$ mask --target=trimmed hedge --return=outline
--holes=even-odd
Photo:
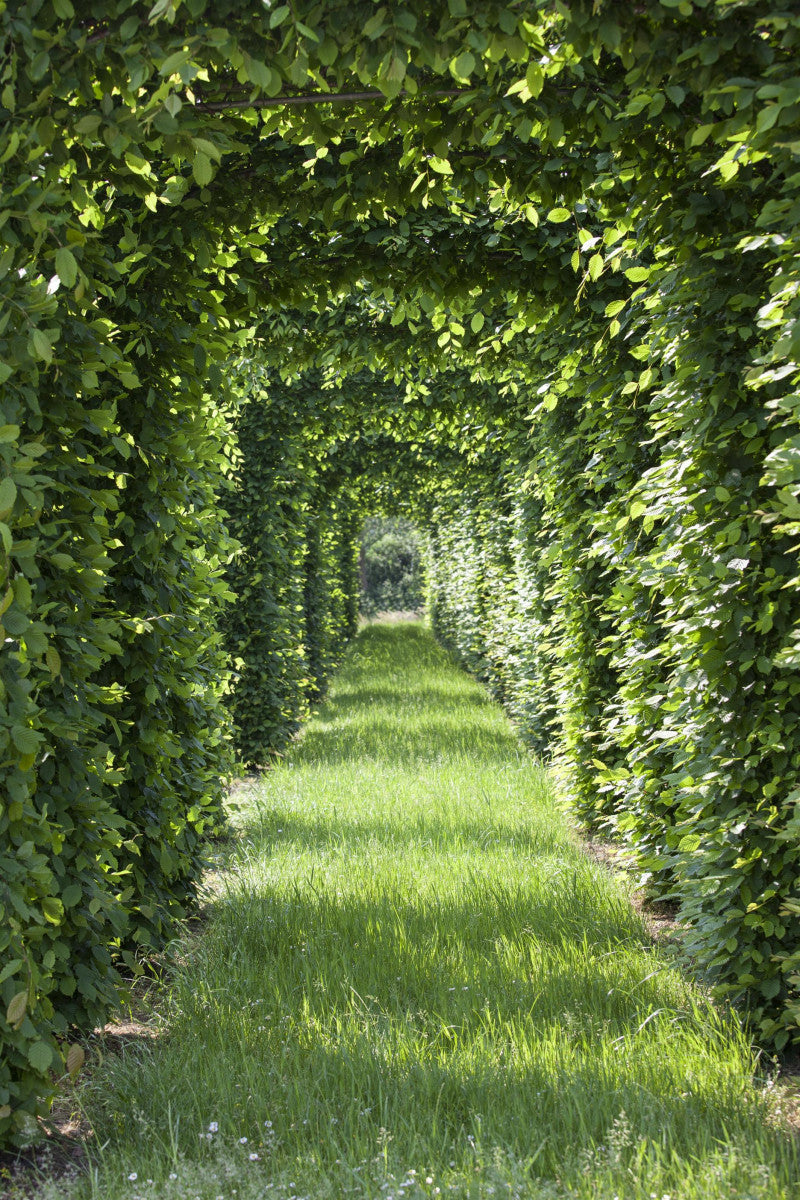
[[[308,712],[309,704],[323,697],[330,674],[357,627],[359,581],[357,567],[359,511],[343,484],[330,469],[336,446],[328,440],[309,441],[306,424],[319,401],[319,377],[312,373],[289,385],[252,362],[239,364],[232,377],[239,395],[235,420],[230,485],[222,499],[229,515],[229,528],[239,545],[228,570],[228,582],[237,599],[225,616],[226,640],[233,668],[229,701],[239,758],[248,766],[263,766],[281,752]]]
[[[506,459],[516,465],[510,477],[487,478],[470,498],[439,509],[432,545],[431,602],[435,630],[506,704],[536,745],[549,730],[549,750],[563,762],[573,805],[586,823],[621,838],[630,848],[653,895],[677,901],[686,924],[685,949],[719,994],[745,1005],[758,1038],[780,1049],[800,1041],[800,838],[800,683],[792,655],[797,617],[796,531],[774,521],[770,466],[786,435],[761,391],[747,387],[746,366],[758,348],[758,330],[744,338],[740,277],[720,269],[718,256],[661,267],[621,316],[626,341],[606,340],[602,315],[587,314],[582,330],[593,356],[564,358],[539,387],[533,436],[506,435]],[[769,287],[764,260],[751,276],[750,309],[762,303]],[[562,338],[559,312],[539,334],[541,360]],[[716,255],[726,243],[724,231],[711,242]],[[509,529],[509,501],[517,523]]]
[[[140,949],[162,946],[193,901],[202,854],[202,839],[216,822],[226,767],[220,694],[224,667],[214,616],[222,587],[219,562],[225,546],[208,474],[220,461],[216,427],[193,375],[176,398],[174,378],[187,359],[186,328],[165,311],[151,330],[150,359],[138,369],[135,393],[111,394],[105,403],[89,408],[82,398],[83,376],[92,374],[105,349],[78,321],[68,327],[78,357],[59,371],[57,386],[38,371],[9,380],[4,391],[4,520],[15,525],[13,556],[5,556],[2,676],[7,712],[0,739],[6,788],[0,815],[0,979],[4,1052],[0,1069],[0,1137],[25,1140],[55,1078],[79,1061],[66,1055],[70,1027],[92,1025],[119,1002],[120,972],[136,972]]]

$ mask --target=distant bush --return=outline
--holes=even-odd
[[[424,574],[422,561],[420,533],[413,524],[401,518],[369,517],[365,522],[362,538],[361,565],[361,611],[368,616],[380,611],[410,611],[422,608],[424,601]]]

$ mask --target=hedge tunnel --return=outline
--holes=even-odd
[[[365,511],[407,511],[428,531],[430,608],[436,633],[503,701],[531,746],[554,756],[580,819],[626,844],[655,894],[680,904],[690,959],[722,996],[744,1005],[760,1043],[780,1050],[800,1042],[800,502],[800,271],[800,14],[771,0],[547,0],[385,4],[315,0],[245,5],[223,0],[96,0],[12,0],[0,6],[0,539],[2,801],[0,805],[0,1137],[13,1145],[77,1061],[72,1031],[104,1019],[128,975],[189,910],[235,756],[260,767],[279,751],[319,695],[357,621],[357,533]]]

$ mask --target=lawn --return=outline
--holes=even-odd
[[[224,852],[224,867],[210,880],[206,919],[176,950],[147,1020],[149,1033],[95,1064],[77,1096],[94,1133],[95,1170],[76,1184],[42,1185],[41,1197],[273,1198],[567,1197],[675,1200],[796,1196],[800,1181],[796,1143],[782,1128],[776,1099],[735,1018],[720,1012],[653,941],[630,901],[627,883],[583,851],[544,767],[521,747],[509,722],[480,686],[455,667],[421,623],[371,624],[360,633],[322,708],[280,766],[235,792],[234,837]]]

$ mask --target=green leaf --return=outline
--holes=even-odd
[[[245,62],[248,78],[260,88],[265,91],[270,87],[273,76],[272,70],[263,62],[257,59],[247,56]],[[219,158],[219,154],[214,147],[214,157]],[[195,145],[200,140],[195,139]]]
[[[61,900],[55,897],[45,897],[42,901],[42,910],[47,921],[53,924],[61,924],[64,916],[64,908]]]
[[[81,900],[84,891],[79,883],[74,883],[67,886],[62,893],[61,898],[63,904],[65,908],[72,907]]]
[[[35,754],[42,741],[42,736],[31,728],[19,725],[15,725],[11,727],[11,739],[18,751],[23,754]]]
[[[150,163],[145,159],[140,156],[127,150],[124,155],[124,160],[129,169],[135,174],[140,175],[149,175],[151,171]]]
[[[209,159],[217,162],[221,162],[221,153],[220,149],[215,143],[204,137],[192,137],[192,143],[196,150],[206,155]]]
[[[33,58],[30,65],[29,72],[31,79],[37,81],[43,78],[50,68],[50,58],[47,50],[40,50]]]
[[[386,8],[381,5],[366,22],[363,29],[364,36],[371,40],[375,40],[386,25]]]
[[[9,1025],[13,1028],[18,1029],[21,1025],[27,1010],[28,1000],[28,993],[27,989],[14,995],[8,1005],[6,1015],[6,1019]]]
[[[778,104],[772,104],[761,109],[758,114],[756,125],[756,130],[760,133],[768,131],[775,125],[777,118],[781,111],[781,106]]]
[[[76,122],[75,127],[76,131],[81,134],[94,134],[102,123],[102,117],[98,114],[87,114]]]
[[[274,9],[270,14],[269,21],[269,27],[272,29],[278,27],[286,20],[290,13],[290,9],[289,5],[283,4]]]
[[[484,325],[485,321],[484,313],[476,312],[472,317],[470,322],[471,328],[474,333],[480,332]]]
[[[168,76],[178,71],[188,62],[190,55],[190,50],[183,49],[168,56],[161,65],[158,72],[163,76]]]
[[[407,61],[404,53],[394,53],[382,81],[382,89],[387,96],[392,98],[398,95],[402,89],[402,85],[405,78],[407,67]]]
[[[0,481],[0,519],[4,519],[9,515],[13,508],[17,495],[17,489],[14,482],[11,478],[7,477]]]
[[[695,146],[701,145],[707,139],[713,128],[713,124],[704,124],[694,129],[691,134],[689,140],[689,146]]]
[[[457,79],[464,80],[468,80],[475,68],[476,62],[474,55],[470,51],[465,51],[452,61],[451,68],[452,72]]]
[[[296,20],[295,25],[296,30],[300,35],[319,44],[322,40],[319,34],[313,29],[299,20]]]
[[[571,218],[572,214],[570,210],[562,207],[557,207],[550,210],[547,215],[547,219],[552,222],[557,224],[565,222]]]
[[[50,340],[41,328],[35,328],[31,334],[29,342],[35,358],[50,363],[53,357],[53,347]]]
[[[589,259],[588,270],[589,276],[592,281],[596,281],[602,272],[604,263],[603,256],[599,254],[595,254]]]
[[[533,62],[528,67],[526,73],[526,84],[531,96],[535,98],[539,96],[543,88],[544,80],[544,73],[541,66],[537,63]]]
[[[68,287],[72,287],[76,284],[78,267],[76,260],[71,250],[65,247],[60,247],[55,254],[55,269],[61,280]]]
[[[0,971],[0,985],[4,982],[18,971],[20,967],[25,966],[25,960],[21,958],[9,960]],[[27,993],[20,993],[23,995],[27,995]]]
[[[195,180],[200,186],[204,186],[211,182],[214,174],[213,168],[208,156],[202,153],[196,153],[194,160],[192,170]]]
[[[74,569],[76,562],[71,556],[61,552],[54,552],[49,555],[49,559],[52,565],[61,570],[68,571]]]
[[[643,282],[649,279],[651,272],[649,268],[643,267],[633,267],[625,270],[624,275],[632,282],[638,283]]]
[[[27,1051],[27,1057],[28,1061],[33,1068],[40,1073],[45,1073],[52,1066],[53,1060],[53,1052],[50,1046],[44,1041],[39,1041],[32,1044]]]

